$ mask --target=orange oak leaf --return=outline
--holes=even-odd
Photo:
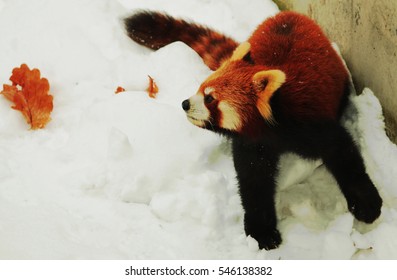
[[[53,96],[48,93],[50,88],[48,80],[45,78],[40,78],[40,71],[37,69],[30,70],[26,64],[22,64],[21,66],[13,69],[10,79],[12,85],[3,84],[3,90],[0,92],[3,96],[15,104],[11,108],[18,110],[22,113],[27,122],[31,127],[31,129],[37,129],[44,128],[49,121],[51,120],[50,115],[53,109]]]
[[[116,90],[115,93],[116,94],[126,91],[123,87],[119,86],[119,88],[118,86]]]
[[[158,88],[152,77],[148,75],[149,79],[149,87],[148,85],[147,91],[149,95],[149,97],[154,98],[156,98],[156,96],[158,92]]]

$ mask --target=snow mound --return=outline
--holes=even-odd
[[[52,120],[44,130],[30,131],[19,112],[10,109],[10,103],[0,97],[0,239],[0,259],[303,259],[396,258],[396,204],[397,192],[392,183],[396,177],[396,148],[385,136],[380,104],[368,88],[362,95],[353,97],[344,121],[361,147],[369,174],[381,191],[385,203],[380,221],[372,227],[366,227],[356,222],[346,209],[346,204],[333,178],[319,161],[307,162],[291,154],[284,155],[280,163],[282,171],[278,179],[277,205],[284,242],[280,248],[269,252],[259,251],[255,240],[244,235],[243,215],[228,141],[210,132],[195,127],[188,122],[181,107],[181,101],[194,94],[202,80],[211,73],[195,52],[182,43],[174,43],[156,52],[152,52],[132,42],[124,33],[121,18],[138,9],[161,10],[212,26],[240,40],[244,40],[263,19],[277,12],[277,8],[271,0],[239,1],[194,0],[190,1],[66,0],[0,1],[0,32],[2,36],[0,81],[7,83],[11,70],[22,63],[38,68],[50,81],[54,104]],[[145,91],[148,84],[148,75],[152,76],[159,87],[158,99],[150,99]],[[120,85],[127,90],[116,95],[114,91]]]

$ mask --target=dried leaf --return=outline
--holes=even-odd
[[[11,108],[21,111],[26,121],[31,125],[31,129],[35,129],[44,128],[51,119],[50,114],[53,108],[53,97],[49,93],[49,81],[45,78],[40,78],[40,71],[37,69],[30,70],[26,64],[22,64],[19,68],[14,68],[10,79],[12,85],[3,84],[3,89],[0,93],[4,95],[9,100],[15,104]]]
[[[119,88],[118,86],[115,92],[115,94],[119,94],[118,93],[126,91],[123,87],[119,86]]]
[[[149,84],[146,90],[150,98],[156,98],[156,96],[158,92],[158,88],[152,77],[148,75],[149,79]],[[115,94],[118,94],[122,92],[127,91],[122,87],[120,86],[116,88]]]
[[[148,75],[149,79],[149,87],[148,85],[147,91],[149,95],[149,97],[154,98],[156,98],[156,96],[158,92],[158,88],[152,77]]]

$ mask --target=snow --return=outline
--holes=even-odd
[[[180,105],[181,101],[194,94],[200,83],[211,72],[194,52],[182,43],[174,43],[154,53],[133,43],[124,33],[121,19],[137,9],[155,9],[210,25],[242,42],[264,18],[277,13],[277,7],[269,0],[253,0],[248,3],[240,0],[219,1],[211,0],[171,1],[149,0],[33,0],[0,0],[0,82],[7,83],[12,69],[22,63],[40,69],[43,76],[49,79],[54,100],[52,120],[44,130],[31,131],[20,113],[11,109],[8,101],[0,96],[0,259],[393,259],[397,258],[397,191],[394,182],[397,177],[397,149],[385,135],[383,117],[379,102],[369,89],[365,89],[362,95],[353,97],[344,121],[360,146],[369,173],[381,192],[384,202],[382,217],[375,225],[364,225],[354,220],[333,178],[319,161],[303,161],[293,154],[284,155],[280,163],[282,170],[278,180],[277,205],[284,242],[280,248],[270,251],[259,251],[256,241],[244,234],[241,208],[228,141],[212,133],[195,127],[188,122]],[[157,99],[150,99],[145,92],[148,82],[148,74],[154,78],[160,90]],[[128,90],[117,95],[113,92],[119,85]]]

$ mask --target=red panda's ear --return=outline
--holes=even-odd
[[[265,119],[270,120],[272,114],[270,105],[269,101],[274,92],[281,87],[281,85],[286,81],[286,76],[284,72],[280,70],[265,70],[256,73],[253,77],[253,82],[258,94],[257,108],[261,114]]]
[[[235,49],[230,60],[231,61],[235,61],[243,59],[249,52],[251,47],[251,44],[248,42],[243,42]]]

